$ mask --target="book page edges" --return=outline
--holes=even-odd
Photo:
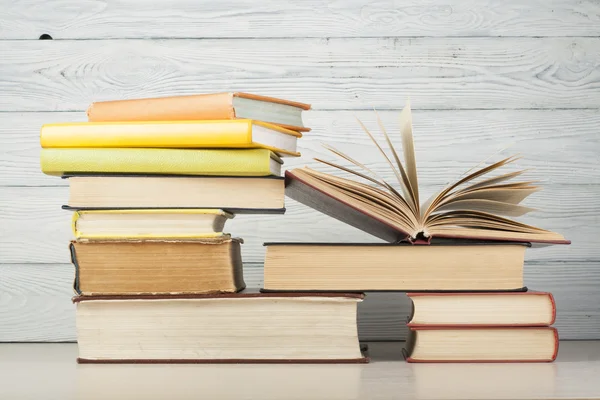
[[[529,324],[525,325],[521,324],[499,325],[489,325],[491,324],[483,325],[478,324],[462,325],[443,325],[447,327],[458,327],[463,326],[467,327],[502,326],[533,326],[540,327],[553,325],[556,321],[557,312],[555,299],[552,293],[548,292],[532,291],[527,290],[520,292],[516,291],[510,292],[458,292],[454,293],[450,292],[406,292],[406,296],[410,298],[422,296],[449,296],[456,295],[467,296],[471,295],[475,296],[490,295],[507,295],[536,296],[544,296],[548,298],[551,309],[551,317],[549,323]],[[422,327],[422,324],[411,324],[412,315],[407,324],[408,327]],[[413,304],[413,311],[414,309],[414,302]]]
[[[232,96],[235,96],[255,100],[282,104],[287,105],[305,110],[311,109],[311,105],[309,104],[293,101],[272,97],[260,95],[252,94],[244,92],[234,92]]]
[[[408,232],[405,232],[392,225],[387,221],[372,214],[359,209],[348,203],[335,197],[330,194],[319,189],[295,175],[292,170],[285,171],[286,185],[286,195],[288,191],[288,187],[292,187],[294,180],[327,197],[332,201],[349,208],[364,216],[380,223],[390,229],[398,233],[398,237],[394,240],[390,240],[389,236],[383,237],[368,230],[363,226],[358,226],[342,218],[336,218],[345,223],[389,242],[399,241],[408,242],[417,245],[428,245],[436,238],[474,240],[482,240],[504,242],[528,242],[544,244],[571,244],[570,240],[533,239],[529,238],[525,239],[521,238],[512,238],[508,235],[503,237],[479,235],[475,236],[466,235],[447,235],[441,234],[431,235],[425,239],[419,238],[412,238]],[[299,200],[298,201],[316,210],[331,216],[315,206]],[[291,192],[288,196],[296,200]]]
[[[526,327],[519,327],[519,329],[539,329],[552,330],[554,337],[554,349],[550,359],[529,359],[525,360],[521,359],[501,360],[479,360],[475,359],[469,360],[424,360],[414,359],[410,357],[410,353],[403,348],[403,353],[405,356],[405,360],[410,363],[499,363],[514,362],[525,363],[548,362],[554,362],[558,354],[560,340],[559,339],[558,331],[555,327],[541,326],[543,327],[528,326]],[[418,327],[409,327],[409,334],[413,335],[420,330],[435,330],[439,329],[443,330],[448,328],[440,326],[422,326]],[[468,327],[452,327],[451,330],[459,330],[463,329],[467,330],[480,329],[487,329],[493,326],[470,326]]]

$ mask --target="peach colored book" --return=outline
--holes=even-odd
[[[290,129],[298,131],[310,131],[302,123],[301,112],[312,107],[308,104],[253,94],[237,92],[221,93],[134,99],[97,102],[91,104],[87,111],[88,120],[92,122],[125,121],[148,121],[193,120],[254,119],[275,124]]]

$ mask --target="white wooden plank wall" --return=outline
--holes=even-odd
[[[65,182],[39,173],[39,128],[44,122],[85,121],[84,111],[90,102],[107,99],[236,90],[254,92],[312,103],[315,110],[305,113],[305,123],[314,129],[299,142],[303,158],[286,160],[286,168],[304,165],[318,166],[311,158],[326,156],[320,144],[326,142],[357,156],[383,175],[392,177],[353,119],[355,115],[376,128],[372,107],[378,109],[388,129],[397,134],[397,115],[408,96],[412,100],[420,181],[427,194],[490,155],[509,146],[505,153],[520,152],[524,157],[518,166],[535,169],[528,176],[543,180],[546,188],[527,203],[540,209],[524,220],[565,234],[574,244],[532,250],[527,254],[526,283],[530,288],[553,291],[557,300],[559,333],[564,339],[600,339],[600,136],[600,1],[428,0],[247,1],[243,0],[183,1],[103,0],[20,1],[0,0],[0,341],[69,341],[75,339],[71,284],[73,272],[68,257],[70,214],[59,209],[68,196]],[[290,200],[284,216],[238,216],[228,226],[229,232],[245,238],[243,254],[248,285],[260,288],[262,280],[263,241],[279,240],[376,240]],[[371,294],[361,306],[359,330],[363,339],[403,339],[409,304],[402,294]],[[55,40],[37,40],[47,34]]]

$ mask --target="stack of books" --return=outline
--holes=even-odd
[[[302,124],[302,111],[311,108],[306,104],[243,93],[214,94],[92,103],[88,111],[89,122],[43,125],[41,133],[41,165],[43,173],[69,178],[69,199],[66,208],[74,211],[73,228],[75,240],[69,244],[76,275],[74,283],[79,362],[121,363],[128,362],[313,362],[344,362],[365,361],[359,349],[356,325],[356,306],[363,296],[359,294],[318,293],[272,294],[245,291],[240,247],[243,241],[224,232],[225,223],[239,213],[284,213],[284,180],[281,174],[282,158],[298,156],[296,142],[308,128]]]
[[[409,319],[410,333],[405,352],[407,361],[433,362],[553,361],[558,351],[558,333],[552,326],[556,312],[552,294],[528,291],[524,286],[523,272],[525,252],[528,247],[570,243],[562,235],[519,222],[509,217],[517,217],[533,210],[520,204],[527,197],[540,189],[533,181],[515,181],[524,171],[518,170],[490,176],[493,172],[515,161],[516,157],[509,157],[489,165],[473,169],[437,193],[424,203],[420,202],[412,129],[410,104],[401,113],[400,129],[404,163],[400,159],[382,123],[378,121],[389,150],[385,152],[371,132],[360,123],[398,179],[393,185],[359,161],[333,148],[328,148],[346,164],[317,159],[325,164],[343,171],[346,176],[337,176],[305,167],[286,171],[286,195],[308,206],[382,239],[388,243],[267,243],[264,279],[264,290],[268,292],[292,291],[407,291],[414,304],[414,315]]]
[[[517,361],[521,362],[538,361],[554,361],[558,351],[558,331],[550,326],[555,322],[556,309],[552,293],[526,291],[524,292],[485,292],[445,293],[441,292],[423,293],[407,293],[413,303],[413,313],[408,322],[410,331],[405,350],[405,356],[409,362],[434,362]]]

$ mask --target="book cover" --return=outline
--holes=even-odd
[[[308,104],[283,99],[240,92],[230,92],[226,93],[217,93],[163,97],[96,102],[91,104],[87,111],[89,121],[141,121],[164,120],[203,120],[236,119],[239,115],[234,104],[236,99],[242,99],[255,100],[260,102],[277,104],[300,110],[308,110],[312,107]],[[300,124],[279,123],[279,125],[297,131],[309,131],[310,129]],[[274,122],[268,120],[264,122]]]
[[[264,148],[281,155],[300,156],[295,149],[295,139],[302,137],[300,133],[267,123],[245,119],[237,120],[173,121],[146,121],[86,122],[46,124],[42,126],[40,140],[42,148],[206,148]],[[287,149],[270,145],[276,142],[274,135],[283,138],[282,142],[290,142]]]
[[[188,240],[112,240],[72,241],[69,247],[72,262],[75,268],[74,291],[83,295],[130,295],[147,294],[151,295],[188,294],[198,294],[216,292],[237,292],[245,288],[241,250],[242,239],[226,236]]]
[[[47,148],[41,150],[41,168],[45,174],[58,176],[84,174],[149,174],[166,175],[170,174],[185,175],[242,176],[261,176],[280,175],[282,160],[270,151],[263,149],[238,149],[234,150],[208,149],[146,149],[110,148],[106,149],[84,148]]]

